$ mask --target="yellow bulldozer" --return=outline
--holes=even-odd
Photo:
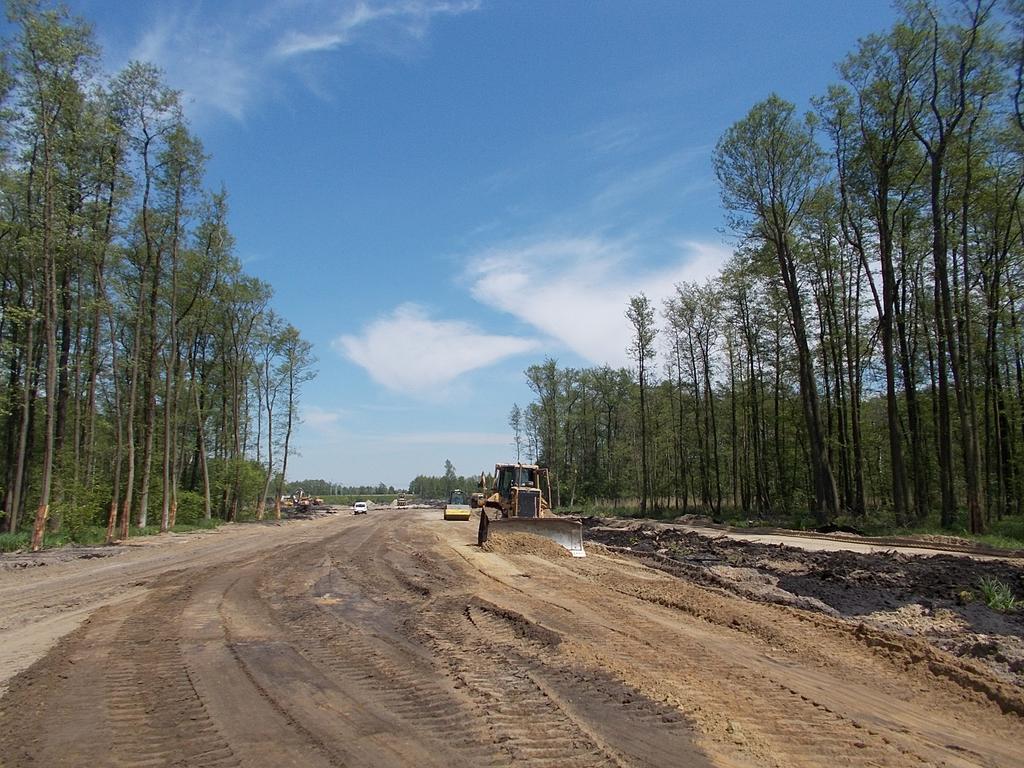
[[[556,542],[576,557],[585,557],[582,540],[582,523],[578,520],[559,518],[551,515],[549,501],[551,497],[550,478],[547,468],[517,463],[517,464],[496,464],[493,486],[485,497],[480,512],[480,524],[478,532],[478,544],[483,545],[493,533],[528,533],[545,537]]]

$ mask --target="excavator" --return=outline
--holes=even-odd
[[[513,464],[496,464],[493,484],[480,509],[480,522],[478,532],[478,544],[483,545],[493,533],[517,532],[534,534],[553,540],[567,550],[575,557],[585,557],[582,540],[582,523],[578,520],[551,517],[549,500],[551,496],[550,477],[547,468],[517,463]],[[547,490],[546,499],[541,487]]]

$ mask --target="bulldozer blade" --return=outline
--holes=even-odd
[[[554,541],[565,549],[574,557],[586,557],[582,539],[582,523],[576,520],[545,517],[543,518],[506,518],[489,520],[486,525],[481,525],[478,541],[482,545],[493,533],[527,533],[544,537]]]

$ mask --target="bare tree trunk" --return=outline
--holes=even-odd
[[[802,302],[799,291],[793,256],[790,252],[788,241],[783,237],[776,242],[778,259],[791,311],[790,316],[797,348],[802,402],[807,429],[815,496],[815,514],[818,520],[823,523],[837,516],[840,510],[838,491],[827,453],[819,409],[818,393],[803,315]]]
[[[8,523],[8,531],[16,534],[23,502],[21,492],[25,475],[25,467],[27,456],[27,443],[31,426],[31,391],[30,380],[34,366],[34,321],[30,318],[27,322],[24,374],[21,415],[15,466],[9,490]]]
[[[199,445],[199,459],[203,483],[204,501],[204,519],[209,520],[212,516],[212,505],[210,480],[208,467],[204,425],[205,419],[202,410],[198,387],[193,385],[193,393],[196,417],[197,438]]]
[[[53,203],[52,164],[50,139],[44,117],[42,137],[43,157],[43,216],[41,246],[43,261],[43,304],[44,336],[46,351],[46,411],[44,427],[44,443],[40,489],[40,499],[36,514],[30,549],[34,552],[41,548],[49,509],[55,451],[58,375],[57,366],[57,300],[56,257],[52,241]]]
[[[118,370],[116,333],[112,313],[108,313],[108,317],[111,345],[111,365],[114,401],[114,417],[116,428],[116,441],[113,462],[112,495],[109,510],[105,541],[109,545],[114,539],[119,499],[123,449],[125,432],[121,393],[122,384],[120,380],[121,375]]]

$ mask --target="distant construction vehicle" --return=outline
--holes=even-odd
[[[401,495],[402,496],[398,496],[395,503],[397,508],[407,508],[408,502],[405,496]]]
[[[318,497],[309,496],[300,489],[291,495],[291,499],[292,505],[296,511],[307,512],[313,508],[323,506],[324,503],[322,498]]]
[[[464,492],[460,489],[455,489],[450,492],[448,501],[445,506],[443,516],[443,520],[460,520],[464,521],[469,519],[471,515],[471,508],[466,502],[466,498]]]
[[[483,545],[492,533],[527,533],[542,536],[556,542],[576,557],[585,557],[582,540],[582,523],[578,520],[550,517],[550,477],[547,467],[518,464],[496,464],[493,489],[484,500],[480,515],[480,525],[478,533],[478,544]],[[542,491],[542,487],[547,489],[547,499]]]

